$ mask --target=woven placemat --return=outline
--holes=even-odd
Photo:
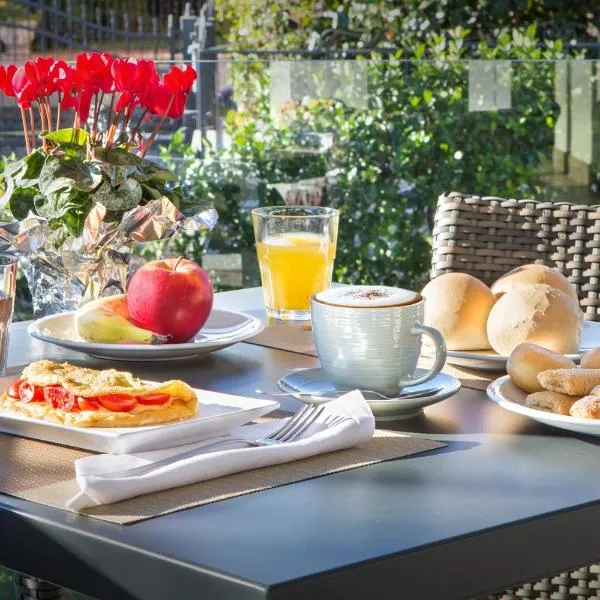
[[[263,331],[245,342],[268,347],[317,357],[312,335],[312,331],[309,323],[280,323],[274,322],[268,324]],[[464,387],[485,391],[490,382],[501,376],[503,372],[477,370],[446,364],[442,371],[459,379]],[[431,364],[431,359],[426,356],[422,356],[418,363],[419,367],[428,368]]]
[[[91,509],[84,513],[89,516],[117,524],[130,524],[181,510],[267,489],[379,462],[396,459],[442,447],[446,444],[416,437],[411,437],[395,432],[378,430],[370,441],[363,445],[302,460],[240,473],[216,479],[154,493]],[[74,462],[79,458],[89,456],[89,452],[6,434],[0,434],[0,492],[49,506],[63,509],[66,503],[78,490],[74,475]]]

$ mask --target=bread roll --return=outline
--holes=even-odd
[[[581,357],[580,366],[583,368],[596,369],[600,369],[600,348],[596,348],[589,351]]]
[[[509,355],[519,343],[530,342],[559,353],[566,354],[576,352],[579,346],[583,317],[582,310],[564,293],[545,284],[521,285],[504,294],[495,304],[490,313],[487,324],[488,338],[493,349],[500,354]]]
[[[563,415],[569,415],[571,407],[579,398],[555,392],[545,391],[540,391],[527,396],[525,403],[527,407]]]
[[[461,273],[453,273],[443,275],[433,280],[426,285],[422,292],[425,302],[425,324],[433,327],[439,330],[445,338],[448,350],[465,350],[486,349],[490,348],[486,332],[487,319],[495,300],[494,296],[486,285],[477,279],[469,275]]]
[[[600,386],[600,369],[593,369],[574,368],[570,369],[561,369],[539,372],[538,379],[544,389],[573,396],[585,396],[591,394],[596,386]]]
[[[582,398],[577,401],[571,406],[569,414],[573,417],[577,418],[600,419],[600,397],[591,395]]]
[[[540,372],[556,369],[569,369],[577,367],[574,362],[561,354],[559,354],[537,345],[529,343],[522,343],[515,347],[510,356],[507,365],[507,372],[515,385],[527,392],[536,392],[544,390],[537,377]]]
[[[510,291],[519,285],[528,284],[544,284],[562,291],[578,303],[578,298],[576,290],[566,277],[557,270],[540,264],[529,264],[515,269],[500,277],[491,287],[491,291],[498,297]]]

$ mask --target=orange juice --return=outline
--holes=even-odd
[[[309,301],[311,296],[330,287],[336,244],[328,238],[315,233],[303,232],[287,232],[269,236],[257,243],[257,252],[267,309],[273,311],[309,311]]]

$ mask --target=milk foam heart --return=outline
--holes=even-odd
[[[331,288],[321,292],[316,295],[316,300],[324,303],[346,307],[374,308],[379,307],[397,306],[409,304],[415,301],[418,295],[412,291],[394,287],[386,286],[378,286],[356,285],[358,286],[339,287]]]

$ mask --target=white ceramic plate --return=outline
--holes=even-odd
[[[482,370],[505,372],[508,359],[507,355],[499,355],[492,350],[470,351],[458,351],[448,350],[447,355],[447,363],[459,366]],[[600,322],[585,321],[582,333],[581,347],[579,353],[566,355],[577,363],[584,353],[593,348],[600,347]],[[428,355],[430,354],[430,349],[425,347],[423,352]]]
[[[261,320],[249,314],[225,310],[213,309],[205,325],[192,341],[185,343],[157,345],[129,344],[106,344],[87,342],[78,338],[74,327],[73,312],[67,312],[38,319],[29,326],[29,333],[37,339],[99,358],[132,361],[145,361],[181,359],[204,355],[224,348],[254,336],[261,332],[264,326]]]
[[[488,397],[506,410],[524,415],[544,424],[578,433],[600,436],[600,420],[575,418],[567,415],[562,415],[526,407],[525,400],[528,394],[513,384],[508,374],[490,383],[487,390]]]
[[[403,388],[407,392],[425,391],[431,389],[432,393],[416,398],[393,398],[385,399],[377,398],[367,391],[363,393],[377,421],[395,420],[412,418],[421,414],[424,407],[434,404],[454,394],[460,389],[461,385],[458,379],[444,373],[438,373],[434,378],[422,384]],[[311,395],[318,399],[324,395],[343,390],[329,381],[321,368],[293,370],[279,380],[278,385],[283,391],[302,401],[302,395]],[[426,369],[417,369],[415,375],[421,375],[425,373]]]
[[[151,426],[120,428],[79,428],[0,411],[0,431],[11,434],[104,453],[117,454],[163,449],[195,442],[221,435],[229,434],[233,429],[278,408],[280,404],[276,401],[243,397],[196,389],[199,405],[197,416],[184,421]],[[0,392],[4,391],[16,377],[0,378]]]

